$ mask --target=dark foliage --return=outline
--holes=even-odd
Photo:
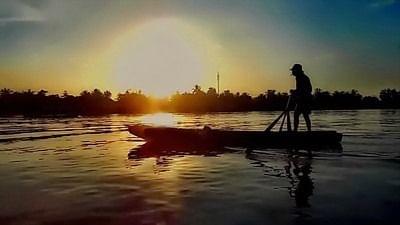
[[[228,89],[219,95],[215,88],[209,88],[206,92],[202,90],[200,86],[196,85],[191,92],[177,93],[168,99],[152,99],[148,97],[140,92],[127,92],[118,94],[114,101],[111,92],[107,91],[102,92],[98,88],[91,91],[84,91],[78,96],[74,96],[65,92],[61,95],[48,95],[46,90],[41,90],[37,92],[30,90],[18,92],[7,89],[0,90],[0,115],[14,115],[19,114],[32,116],[51,115],[93,115],[119,113],[121,114],[134,113],[145,113],[157,111],[186,112],[206,112],[229,111],[253,111],[282,110],[285,106],[289,96],[289,93],[281,93],[274,90],[269,90],[265,93],[253,97],[246,93],[231,93]],[[316,89],[313,96],[313,109],[355,109],[378,108],[400,108],[400,91],[393,89],[385,89],[380,92],[379,97],[367,96],[363,97],[357,90],[328,92],[320,89]]]

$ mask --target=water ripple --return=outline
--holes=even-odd
[[[145,115],[67,118],[46,118],[36,119],[20,117],[0,118],[0,173],[2,180],[0,187],[0,205],[5,206],[0,213],[0,224],[266,224],[320,224],[334,221],[341,224],[373,221],[377,224],[389,224],[397,219],[395,212],[400,201],[398,190],[400,182],[400,155],[398,148],[400,141],[399,110],[345,110],[341,111],[313,111],[313,125],[322,130],[337,130],[343,133],[343,151],[294,151],[278,149],[250,149],[240,148],[193,150],[188,149],[156,152],[141,150],[144,143],[142,139],[133,136],[126,132],[126,124],[142,122],[156,125],[162,121],[177,127],[199,128],[207,124],[214,128],[238,130],[263,130],[281,112],[262,112],[195,114],[170,114],[160,117],[170,121],[150,120],[158,115]]]

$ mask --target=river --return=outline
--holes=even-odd
[[[312,155],[301,152],[294,153],[284,149],[264,149],[250,153],[237,149],[228,152],[202,155],[190,154],[178,154],[155,157],[132,157],[144,141],[128,133],[125,125],[137,123],[181,127],[202,127],[206,125],[216,128],[239,130],[262,130],[278,116],[280,112],[220,113],[208,114],[177,114],[161,113],[144,115],[62,118],[0,117],[0,224],[46,225],[51,224],[216,224],[369,224],[397,224],[400,202],[400,110],[345,110],[341,111],[315,111],[312,115],[314,130],[336,130],[344,134],[341,151],[315,151]]]

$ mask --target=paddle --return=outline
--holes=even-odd
[[[287,126],[288,131],[291,131],[289,108],[289,105],[291,100],[291,96],[290,95],[287,101],[286,106],[284,110],[278,117],[278,118],[273,121],[265,130],[265,132],[270,132],[273,127],[277,124],[282,117],[283,116],[284,116],[280,129],[281,132],[286,117],[288,118],[287,121],[288,125]]]

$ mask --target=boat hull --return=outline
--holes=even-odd
[[[128,127],[129,132],[148,141],[162,143],[166,145],[172,145],[176,144],[198,146],[230,146],[234,147],[238,146],[245,147],[255,147],[259,146],[263,147],[286,148],[290,147],[299,148],[303,147],[308,148],[312,147],[316,148],[327,147],[339,147],[342,139],[342,134],[332,131],[291,132],[284,131],[280,132],[248,131],[235,131],[204,128],[206,129],[189,129],[165,127],[157,127],[142,125],[133,125]]]

